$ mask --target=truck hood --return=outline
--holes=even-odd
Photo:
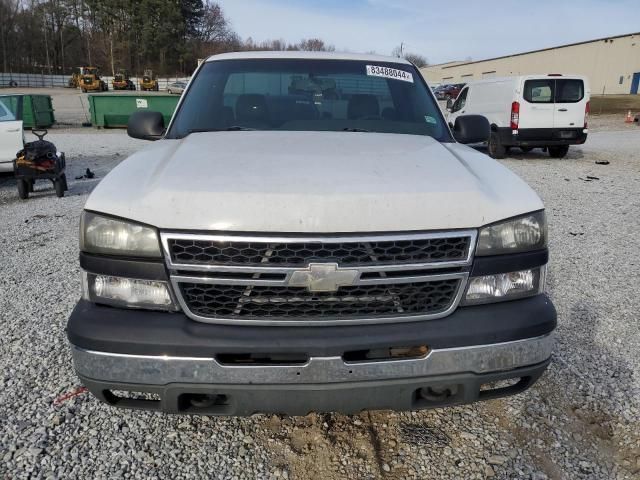
[[[392,134],[341,132],[235,131],[195,133],[178,140],[160,140],[129,157],[104,178],[89,197],[85,208],[168,229],[250,232],[303,232],[307,233],[378,232],[474,228],[506,218],[544,208],[539,197],[515,174],[485,155],[463,145],[439,142],[428,136]]]

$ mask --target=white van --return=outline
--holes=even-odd
[[[537,147],[546,148],[552,158],[563,158],[567,153],[570,145],[583,144],[587,137],[587,119],[589,111],[589,87],[586,77],[571,75],[549,74],[486,79],[468,84],[460,93],[454,102],[448,102],[448,124],[453,125],[458,116],[474,114],[485,116],[491,124],[491,135],[488,143],[489,153],[493,158],[504,158],[510,147],[518,147],[527,152]]]
[[[16,157],[16,153],[23,148],[24,144],[23,122],[21,118],[22,106],[22,96],[16,95],[0,95],[0,172],[13,172],[13,162]]]

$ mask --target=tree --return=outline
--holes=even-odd
[[[392,51],[391,55],[395,57],[400,57],[404,58],[420,68],[428,66],[428,61],[423,55],[407,52],[404,51],[403,44],[399,46],[395,47]]]
[[[421,68],[427,66],[428,66],[428,62],[426,58],[423,56],[419,54],[409,53],[404,54],[404,58],[414,64],[416,67]]]
[[[308,39],[303,39],[298,45],[297,49],[305,51],[335,51],[335,47],[330,45],[326,45],[324,41],[320,39],[316,38],[312,38]]]

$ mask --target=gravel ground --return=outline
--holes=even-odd
[[[551,260],[548,287],[559,312],[557,353],[549,370],[534,387],[522,395],[468,406],[411,413],[371,412],[354,416],[314,415],[303,417],[256,416],[242,419],[178,416],[113,409],[76,390],[81,386],[73,372],[64,331],[66,320],[80,292],[77,233],[79,214],[89,191],[112,167],[144,143],[129,139],[122,131],[56,130],[49,138],[67,152],[70,193],[59,200],[44,182],[29,201],[19,201],[12,177],[0,177],[0,355],[3,361],[0,394],[0,478],[289,478],[293,479],[526,478],[541,480],[547,478],[640,479],[640,343],[637,253],[640,249],[640,130],[619,126],[614,118],[606,125],[596,126],[585,147],[573,148],[566,160],[552,160],[538,151],[511,157],[503,162],[527,180],[546,202],[550,229]],[[98,175],[95,180],[72,180],[88,167]]]

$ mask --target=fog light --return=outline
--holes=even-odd
[[[514,272],[474,277],[470,277],[464,301],[465,304],[473,304],[495,302],[531,296],[542,292],[544,288],[544,279],[546,266]]]
[[[176,310],[167,282],[148,280],[143,280],[112,276],[94,274],[83,272],[83,298],[92,302],[130,308]]]

